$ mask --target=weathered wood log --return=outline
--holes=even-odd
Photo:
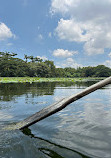
[[[81,98],[94,91],[101,88],[110,83],[111,83],[111,77],[110,77],[106,78],[106,79],[99,82],[93,85],[78,93],[66,98],[61,99],[60,101],[53,104],[43,109],[38,112],[37,112],[31,116],[20,122],[15,125],[16,129],[23,129],[32,125],[39,121],[44,119],[53,114],[63,109],[69,104]]]

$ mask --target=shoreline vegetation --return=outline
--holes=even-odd
[[[0,77],[0,83],[28,83],[32,84],[30,83],[43,82],[75,82],[73,83],[78,82],[83,82],[96,80],[94,81],[98,80],[97,81],[104,79],[104,77],[96,78],[89,77],[83,78],[45,78],[31,77]]]
[[[57,68],[54,63],[54,61],[48,60],[44,60],[40,58],[37,57],[24,55],[24,60],[19,58],[14,57],[18,54],[7,52],[0,52],[0,77],[23,77],[27,77],[23,79],[12,79],[14,78],[6,79],[8,78],[3,79],[1,78],[1,80],[0,82],[9,82],[11,79],[11,82],[43,82],[65,81],[79,81],[84,79],[82,78],[90,78],[107,77],[111,76],[111,68],[107,67],[104,65],[82,67],[72,68],[74,67]]]

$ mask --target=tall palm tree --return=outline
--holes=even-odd
[[[24,54],[24,59],[26,59],[26,64],[27,62],[28,56]]]
[[[34,62],[34,57],[32,56],[30,56],[31,61]]]
[[[17,55],[17,54],[12,52],[11,56],[13,56],[13,57]]]
[[[6,52],[5,54],[5,58],[8,59],[12,56],[11,55],[10,52]]]

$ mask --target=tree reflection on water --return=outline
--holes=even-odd
[[[31,83],[0,83],[0,101],[9,101],[14,100],[15,96],[20,96],[24,94],[28,97],[29,92],[32,96],[33,99],[35,96],[52,95],[54,94],[54,91],[55,87],[68,87],[73,86],[82,87],[80,86],[86,87],[91,85],[96,82],[95,81],[89,82],[75,82],[77,83],[69,82],[49,82],[35,83],[29,84]]]

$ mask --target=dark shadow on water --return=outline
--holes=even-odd
[[[54,94],[55,84],[56,83],[31,83],[33,84],[27,83],[0,83],[0,100],[3,101],[1,100],[5,101],[9,101],[14,100],[14,98],[18,96],[18,97],[25,94],[26,96],[27,98],[29,93],[30,95],[31,93],[31,98],[33,98],[37,96],[49,95],[53,95]]]
[[[53,95],[54,93],[55,88],[61,87],[59,88],[66,87],[64,88],[68,87],[72,87],[75,88],[73,87],[79,88],[84,87],[84,88],[91,85],[95,83],[97,81],[88,81],[90,82],[86,81],[88,82],[74,82],[76,83],[70,82],[49,82],[35,83],[29,84],[31,83],[0,83],[0,101],[10,101],[15,99],[15,98],[25,94],[27,98],[29,93],[30,94],[32,99],[33,98],[38,96],[49,95]]]
[[[68,153],[69,154],[68,157],[71,158],[91,158],[91,157],[84,155],[81,153],[76,151],[62,146],[49,141],[50,140],[46,140],[42,138],[38,137],[31,133],[31,130],[29,128],[25,128],[25,129],[21,131],[26,135],[31,137],[32,138],[38,139],[47,143],[51,146],[55,146],[52,148],[56,150],[53,150],[45,147],[41,147],[37,149],[39,150],[46,155],[51,158],[67,158],[65,157]],[[57,150],[59,150],[59,153],[57,153]],[[63,153],[65,154],[60,154]]]

